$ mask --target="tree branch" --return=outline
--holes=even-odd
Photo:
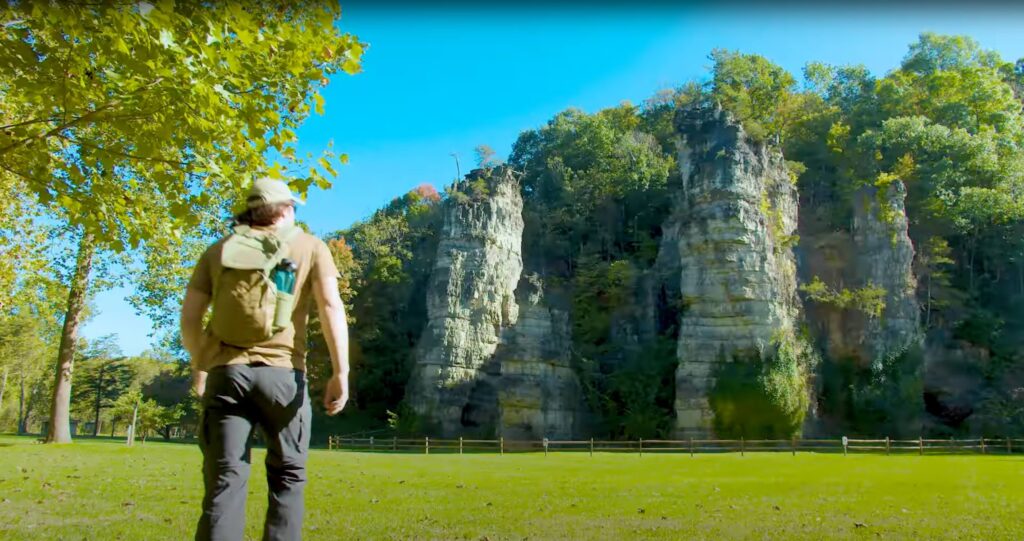
[[[170,160],[160,158],[140,156],[124,152],[121,152],[108,148],[86,143],[66,135],[57,134],[57,137],[65,140],[73,144],[86,148],[135,160],[156,162],[183,168],[188,166],[187,162]]]
[[[38,118],[10,124],[0,126],[0,130],[5,129],[38,123],[53,122],[57,121],[56,117],[51,117],[47,118]]]
[[[0,162],[0,168],[27,181],[31,185],[35,185],[41,189],[46,189],[48,184],[28,175],[15,170]]]
[[[106,110],[119,106],[128,97],[149,89],[158,84],[163,80],[163,76],[158,78],[136,89],[123,97],[108,103],[81,116],[59,125],[48,131],[34,135],[6,146],[0,149],[0,156],[20,146],[25,145],[35,140],[46,139],[55,135],[64,130],[86,121],[91,120]]]

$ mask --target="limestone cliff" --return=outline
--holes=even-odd
[[[678,254],[679,290],[683,304],[677,350],[679,361],[676,377],[676,434],[706,434],[711,430],[713,415],[709,402],[717,365],[743,356],[768,354],[775,336],[794,329],[800,313],[796,289],[795,263],[790,245],[797,221],[796,193],[781,153],[767,145],[751,141],[740,125],[719,109],[698,108],[679,111],[675,124],[680,137],[679,156],[682,184],[676,208],[665,229],[661,247],[665,253]]]
[[[885,290],[885,305],[880,318],[870,318],[864,326],[863,334],[864,350],[871,360],[899,354],[920,342],[919,309],[915,294],[917,285],[913,272],[914,248],[908,233],[908,222],[904,205],[906,190],[902,181],[895,181],[885,189],[869,188],[861,191],[855,204],[853,241],[856,257],[856,272],[860,281],[873,284]]]
[[[546,297],[541,279],[535,273],[522,276],[516,292],[519,314],[517,323],[505,331],[497,355],[501,362],[498,400],[500,433],[507,438],[518,439],[545,437],[568,439],[574,435],[580,422],[579,413],[582,403],[581,391],[575,374],[570,366],[571,334],[568,312],[553,307]]]
[[[853,196],[850,231],[820,231],[812,224],[802,225],[800,273],[805,281],[818,277],[835,290],[848,289],[854,291],[870,286],[884,289],[882,313],[876,316],[850,307],[840,307],[812,302],[807,305],[808,319],[822,349],[831,359],[853,362],[866,369],[873,362],[902,352],[920,340],[915,278],[913,274],[914,248],[908,233],[908,223],[904,207],[905,189],[902,182],[895,181],[881,193],[876,187],[863,187]]]
[[[432,433],[447,436],[466,434],[498,435],[508,429],[520,437],[542,437],[554,431],[561,438],[571,434],[574,407],[579,398],[575,380],[568,366],[567,316],[544,306],[539,281],[522,277],[522,201],[518,179],[509,168],[476,170],[453,187],[452,195],[444,204],[444,224],[427,295],[428,322],[416,350],[415,363],[407,393],[409,403]]]

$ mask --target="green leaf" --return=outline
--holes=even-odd
[[[349,59],[344,61],[342,65],[342,69],[347,73],[351,75],[358,74],[361,70],[360,63]]]
[[[327,159],[323,158],[319,158],[318,162],[323,169],[333,176],[338,176],[336,171]]]
[[[159,43],[165,48],[170,48],[174,46],[175,42],[173,34],[169,30],[165,29],[161,29],[159,33]]]

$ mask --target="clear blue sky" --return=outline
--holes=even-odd
[[[709,50],[720,47],[762,54],[797,75],[806,61],[817,60],[835,64],[862,63],[879,76],[897,66],[907,47],[923,31],[968,34],[1009,60],[1024,57],[1024,8],[995,5],[972,9],[929,9],[922,4],[894,9],[870,1],[857,8],[826,9],[800,4],[760,8],[740,3],[720,8],[647,6],[642,2],[607,5],[596,10],[579,5],[543,9],[539,3],[523,10],[500,6],[478,11],[468,5],[431,10],[409,6],[384,8],[343,2],[342,28],[370,44],[364,58],[364,72],[355,76],[337,75],[325,91],[326,114],[309,119],[299,132],[302,148],[317,151],[333,139],[336,150],[348,153],[351,160],[329,191],[314,190],[299,216],[319,234],[334,231],[367,216],[393,198],[424,182],[440,188],[456,176],[452,152],[459,154],[463,173],[472,166],[474,146],[488,143],[504,158],[521,131],[538,127],[568,106],[593,111],[628,100],[638,103],[658,90],[706,76]],[[117,332],[124,353],[136,354],[149,347],[150,324],[123,302],[128,290],[118,289],[98,295],[95,305],[100,312],[83,329],[87,338]]]

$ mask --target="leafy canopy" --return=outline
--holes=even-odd
[[[49,204],[71,225],[80,226],[104,246],[120,250],[160,238],[176,239],[180,228],[195,228],[225,201],[238,194],[254,175],[296,173],[295,188],[304,193],[310,185],[330,186],[325,174],[334,175],[330,151],[314,163],[312,155],[297,157],[295,129],[311,111],[322,112],[323,100],[317,90],[335,72],[357,73],[364,46],[353,36],[340,32],[334,24],[341,11],[337,4],[306,1],[283,3],[261,2],[121,4],[52,3],[24,1],[4,4],[0,11],[0,140],[0,169],[23,180],[40,203]],[[267,156],[273,154],[284,162],[268,165]]]

